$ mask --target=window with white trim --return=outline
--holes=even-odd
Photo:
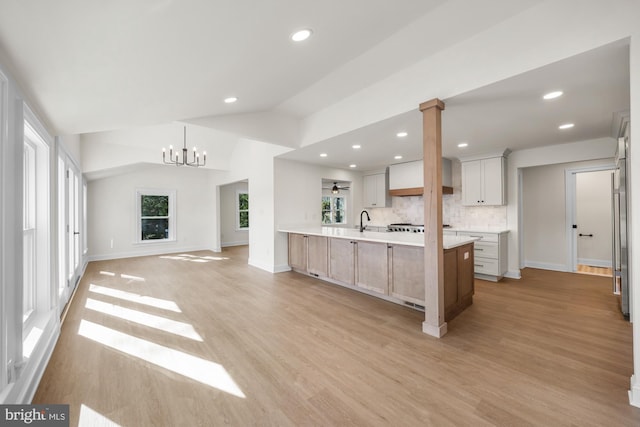
[[[176,237],[175,222],[175,190],[140,189],[136,191],[137,211],[137,243],[149,242],[175,241]]]
[[[322,199],[321,212],[322,224],[346,224],[346,200],[344,196],[323,196]]]
[[[249,196],[248,192],[244,191],[238,191],[236,197],[236,222],[238,230],[249,230]]]
[[[36,308],[36,281],[37,277],[36,268],[36,251],[37,247],[36,242],[36,146],[25,136],[23,151],[23,322],[26,322],[32,315]]]

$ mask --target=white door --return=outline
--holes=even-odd
[[[82,206],[81,179],[79,171],[67,155],[60,152],[58,160],[58,242],[59,264],[58,286],[59,292],[59,311],[62,312],[72,294],[79,279],[81,271],[82,237]]]

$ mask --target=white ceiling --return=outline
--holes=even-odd
[[[546,145],[553,145],[612,136],[612,124],[615,113],[629,111],[629,55],[627,42],[617,42],[446,100],[442,116],[443,157],[456,158],[502,152],[507,149],[512,151]],[[359,171],[376,170],[390,164],[422,159],[422,117],[417,106],[415,110],[286,154],[280,157],[306,162],[347,169],[349,164],[356,164]],[[555,90],[562,90],[565,95],[554,100],[544,101],[542,95]],[[560,131],[557,126],[568,122],[575,123],[575,128]],[[410,135],[403,138],[396,137],[396,132],[405,131]],[[467,141],[468,147],[461,149],[456,145]],[[361,145],[360,149],[354,150],[351,145]],[[393,158],[397,155],[403,155],[401,161]],[[326,153],[328,157],[320,158],[319,153]]]
[[[0,0],[0,51],[14,67],[13,72],[58,133],[75,134],[155,124],[206,116],[262,111],[275,108],[340,67],[447,0],[271,0],[267,1],[245,0],[38,0],[22,1]],[[289,37],[294,30],[311,27],[315,35],[304,43],[294,44]],[[241,100],[233,105],[224,104],[223,99],[233,95]],[[296,106],[292,104],[285,108],[291,112]]]
[[[430,55],[447,48],[537,4],[543,0],[486,0],[477,3],[466,0],[269,0],[113,0],[106,2],[98,0],[0,0],[0,62],[8,66],[55,134],[89,133],[182,121],[214,124],[232,117],[241,121],[258,113],[265,121],[280,114],[291,116],[291,121],[309,116]],[[629,109],[628,45],[616,43],[447,100],[443,118],[443,156],[456,157],[610,136],[612,113]],[[421,117],[417,110],[286,154],[287,158],[345,168],[355,162],[360,170],[373,170],[395,162],[392,156],[403,155],[401,162],[421,158]],[[311,27],[315,34],[304,44],[293,44],[288,35],[302,27]],[[566,93],[562,98],[546,103],[541,100],[543,92],[560,88]],[[563,132],[557,130],[558,123],[572,120],[576,128]],[[222,100],[232,94],[240,99],[236,104],[226,105]],[[410,135],[399,141],[394,135],[404,129]],[[456,144],[465,140],[470,145],[462,152]],[[362,147],[357,153],[350,147],[358,142]],[[320,159],[319,152],[327,152],[328,158]]]

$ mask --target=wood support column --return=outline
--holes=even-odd
[[[447,324],[444,319],[444,265],[442,217],[442,152],[441,129],[441,112],[445,107],[444,103],[437,98],[420,104],[420,110],[423,115],[423,152],[424,174],[424,218],[425,240],[424,250],[425,266],[425,320],[423,324],[423,332],[434,337],[442,337],[447,331]]]

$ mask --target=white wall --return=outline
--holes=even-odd
[[[322,179],[351,182],[348,203],[347,223],[345,226],[352,227],[359,222],[359,215],[362,209],[363,197],[363,182],[362,175],[358,172],[322,167],[289,160],[275,159],[276,216],[275,220],[276,240],[276,266],[288,266],[287,242],[286,233],[276,232],[280,226],[295,225],[321,226]]]
[[[192,250],[212,249],[214,242],[215,206],[215,188],[210,185],[209,174],[207,170],[166,165],[88,182],[88,254],[91,260],[117,258]],[[176,242],[136,243],[137,234],[136,190],[140,188],[176,190]]]
[[[577,238],[577,255],[579,264],[604,267],[610,267],[612,260],[612,179],[612,170],[585,172],[576,174],[576,200],[578,233],[594,235],[592,237],[582,236]]]
[[[524,265],[528,267],[540,268],[561,271],[572,271],[572,267],[568,249],[567,230],[571,225],[567,221],[565,174],[567,170],[611,165],[614,161],[610,158],[585,162],[574,162],[524,168],[522,170],[522,214],[523,228],[521,237],[523,241],[524,255]],[[609,201],[604,206],[610,208]],[[610,227],[610,221],[605,224]],[[510,262],[512,255],[510,251]]]
[[[243,181],[226,185],[220,186],[220,232],[221,246],[224,247],[230,246],[245,245],[249,244],[249,230],[241,230],[237,229],[237,220],[236,216],[237,200],[237,196],[238,192],[248,192],[248,183]],[[250,211],[252,206],[250,198]]]

